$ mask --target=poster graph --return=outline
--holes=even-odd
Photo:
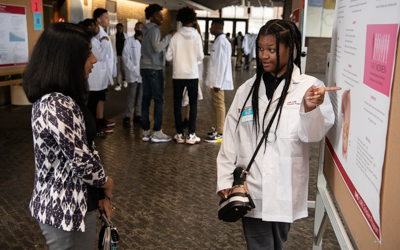
[[[4,4],[0,4],[0,67],[22,66],[27,64],[28,60],[27,22],[26,19],[26,8],[23,6],[8,5]]]

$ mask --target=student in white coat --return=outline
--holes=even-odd
[[[134,118],[134,122],[139,122],[141,114],[141,106],[143,93],[142,78],[140,74],[141,41],[142,33],[140,30],[136,30],[134,37],[130,37],[125,41],[124,48],[122,54],[122,58],[124,63],[126,76],[126,80],[129,84],[129,92],[126,105],[125,112],[125,116],[123,122],[124,127],[130,127],[130,118],[132,114],[132,110],[135,105]]]
[[[217,124],[216,129],[214,127],[212,132],[208,133],[208,138],[205,139],[206,142],[217,142],[218,139],[222,139],[222,135],[225,121],[225,99],[224,90],[233,90],[232,68],[231,61],[231,55],[232,51],[231,44],[223,33],[224,21],[221,19],[214,19],[211,25],[210,32],[215,38],[210,57],[210,60],[207,77],[205,82],[206,86],[210,87],[214,108],[216,112],[216,120]]]
[[[114,84],[113,77],[116,77],[116,61],[112,47],[111,43],[110,38],[103,29],[109,26],[109,16],[107,10],[101,8],[97,8],[93,14],[93,18],[96,22],[100,29],[100,30],[96,37],[99,41],[104,37],[108,38],[107,39],[106,53],[104,59],[98,64],[101,65],[102,70],[106,70],[106,77],[97,77],[96,81],[98,81],[100,85],[106,84],[106,86]],[[106,120],[104,117],[104,103],[108,98],[108,87],[105,92],[104,100],[99,101],[97,109],[98,128],[106,132],[113,132],[110,127],[114,126],[115,124],[114,122]]]
[[[293,22],[282,20],[270,20],[260,29],[257,40],[257,74],[246,82],[238,89],[227,115],[224,131],[224,138],[217,159],[217,190],[222,199],[230,196],[233,179],[232,173],[236,166],[246,169],[258,143],[263,136],[264,130],[266,137],[247,176],[247,184],[248,190],[255,204],[255,208],[242,218],[243,227],[248,249],[283,249],[292,221],[307,217],[307,204],[309,165],[309,151],[310,143],[321,140],[333,124],[335,117],[329,97],[325,92],[341,89],[337,87],[325,87],[322,81],[300,73],[300,56],[301,40],[300,33]],[[265,130],[271,122],[269,132]],[[275,119],[271,118],[276,113]]]
[[[113,48],[114,56],[117,60],[116,62],[117,64],[117,76],[116,80],[117,80],[116,86],[114,90],[119,91],[121,90],[122,82],[125,89],[128,85],[127,82],[125,78],[125,73],[126,75],[124,63],[122,59],[122,54],[125,42],[128,37],[128,35],[124,32],[123,31],[123,24],[119,22],[116,26],[117,32],[113,34],[110,36],[111,42]]]
[[[105,132],[112,132],[112,128],[108,128],[108,130],[104,130],[99,126],[103,123],[98,118],[103,118],[103,109],[100,113],[98,107],[99,102],[107,100],[107,94],[108,82],[98,80],[107,77],[107,70],[104,63],[105,57],[107,53],[108,44],[107,43],[108,41],[106,36],[101,37],[99,41],[96,37],[100,30],[94,19],[86,19],[81,23],[90,30],[93,36],[91,39],[92,47],[92,52],[96,58],[98,63],[94,64],[92,71],[89,75],[88,82],[88,86],[90,91],[88,99],[87,106],[91,113],[92,113],[93,117],[97,118],[96,124],[97,124],[97,131],[96,136],[100,137],[105,136]]]
[[[198,61],[201,61],[204,57],[201,36],[193,26],[193,25],[196,20],[196,14],[192,8],[188,7],[184,7],[179,10],[176,19],[177,21],[181,21],[183,26],[176,33],[172,38],[166,54],[166,60],[169,61],[173,60],[173,72],[174,110],[175,124],[177,133],[174,138],[179,143],[195,144],[200,142],[200,138],[195,135],[197,112],[198,86],[199,77],[198,66]],[[183,93],[186,86],[188,92],[190,109],[189,120],[189,130],[186,138],[182,127],[182,114],[181,110]]]

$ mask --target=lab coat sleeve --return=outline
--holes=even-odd
[[[238,130],[237,131],[236,126],[238,119],[238,94],[236,94],[234,99],[228,112],[225,121],[223,134],[223,138],[218,156],[217,157],[217,192],[221,190],[227,189],[232,187],[233,181],[233,176],[232,174],[235,168],[237,149],[236,145],[239,143],[239,139]]]
[[[225,43],[216,48],[215,54],[214,58],[216,58],[216,61],[213,68],[209,70],[213,70],[212,74],[214,75],[214,82],[213,87],[216,88],[221,88],[225,79],[225,75],[226,69],[228,62],[230,65],[230,58],[228,58],[229,53],[228,52],[231,48],[226,45],[226,43]]]
[[[130,40],[125,40],[122,56],[122,58],[126,68],[130,70],[128,71],[134,71],[134,67],[133,56],[132,52],[133,52],[131,47],[132,47]]]
[[[245,36],[244,37],[242,42],[242,46],[244,54],[247,55],[249,54],[248,45],[247,47],[248,41],[248,35],[247,35]]]
[[[114,56],[112,57],[113,61],[113,66],[112,64],[113,68],[112,77],[115,77],[113,78],[117,77],[117,61],[115,57]],[[113,85],[112,83],[111,85]]]
[[[174,39],[171,39],[170,45],[169,45],[166,53],[165,58],[167,61],[171,61],[173,58],[173,53]]]
[[[110,36],[110,40],[112,45],[114,56],[117,57],[116,46],[116,35],[115,33]]]
[[[332,105],[329,96],[329,92],[325,92],[324,102],[312,111],[305,113],[304,100],[303,101],[300,108],[300,119],[298,131],[298,135],[301,141],[306,142],[317,142],[321,140],[330,129],[334,123],[335,117]],[[315,85],[318,87],[324,87],[324,84],[320,81]]]
[[[100,43],[99,41],[99,46],[97,46],[97,47],[99,54],[99,58],[96,59],[99,60],[99,61],[106,57],[107,53],[107,49],[108,45],[107,42],[109,42],[105,39],[103,39]]]
[[[152,37],[151,36],[150,40],[154,49],[156,53],[159,53],[163,51],[168,45],[172,37],[172,35],[170,34],[166,35],[161,41],[161,34],[159,30],[158,32],[154,32],[150,33]]]

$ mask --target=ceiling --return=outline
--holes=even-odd
[[[186,6],[189,6],[198,9],[212,11],[220,9],[224,7],[235,5],[239,5],[254,6],[258,7],[263,6],[283,6],[285,1],[286,0],[136,0],[134,1],[146,4],[151,4],[156,3],[160,5],[164,8],[172,10],[176,10]]]

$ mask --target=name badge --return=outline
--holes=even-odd
[[[241,117],[241,123],[250,122],[254,121],[253,120],[253,109],[246,109],[248,110],[243,110]]]

